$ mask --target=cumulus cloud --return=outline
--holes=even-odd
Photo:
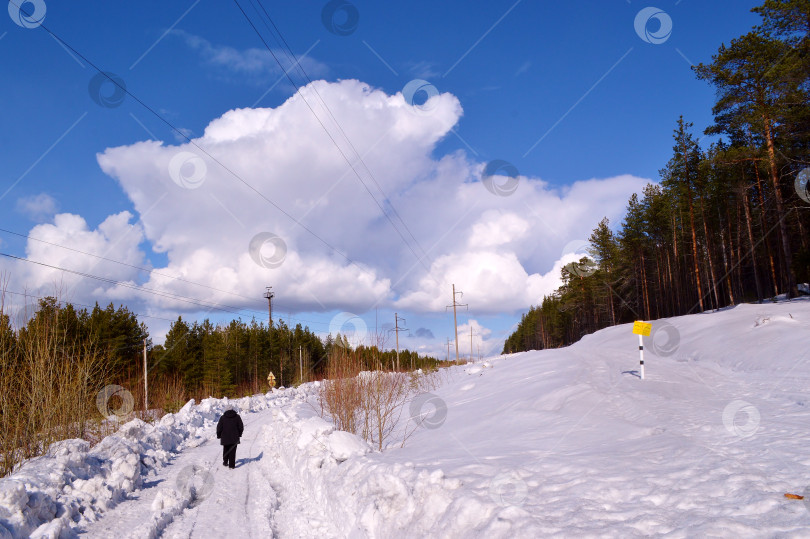
[[[131,222],[133,215],[125,211],[108,217],[93,230],[81,216],[67,213],[57,214],[52,223],[36,225],[30,232],[26,250],[27,261],[13,261],[11,267],[5,266],[12,278],[9,289],[18,291],[23,290],[35,296],[55,295],[64,300],[87,304],[97,300],[102,304],[122,298],[132,298],[133,291],[120,283],[135,286],[142,277],[134,266],[142,266],[146,264],[144,253],[138,248],[144,237],[140,226]],[[92,279],[89,275],[102,276],[105,280]],[[111,262],[103,258],[119,262]]]
[[[454,283],[474,313],[510,313],[524,310],[558,287],[565,246],[573,240],[586,239],[603,215],[615,222],[622,216],[629,194],[639,191],[648,180],[631,176],[584,180],[556,189],[537,177],[519,175],[516,191],[510,196],[495,196],[480,180],[486,165],[461,152],[436,157],[433,151],[463,115],[459,99],[448,93],[435,96],[417,110],[399,93],[391,95],[354,79],[330,83],[317,80],[276,108],[236,109],[214,119],[191,145],[144,141],[105,150],[96,157],[102,170],[117,181],[132,203],[138,218],[125,212],[111,216],[94,230],[78,215],[58,214],[52,224],[35,226],[32,235],[135,265],[148,265],[148,248],[167,261],[152,274],[30,241],[29,256],[146,287],[171,296],[148,295],[114,283],[97,282],[46,268],[26,267],[20,281],[39,288],[62,277],[79,301],[99,298],[143,302],[149,312],[172,314],[200,310],[177,298],[176,294],[241,308],[262,308],[261,294],[268,285],[275,289],[274,307],[284,312],[373,312],[375,308],[395,308],[402,312],[444,312]],[[485,341],[489,329],[472,325]]]

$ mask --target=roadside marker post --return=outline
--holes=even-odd
[[[639,341],[640,363],[640,376],[643,381],[645,378],[644,354],[643,337],[651,335],[652,324],[641,321],[635,321],[633,325],[633,333],[638,335]]]

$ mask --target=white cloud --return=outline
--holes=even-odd
[[[501,214],[490,210],[472,227],[468,243],[470,247],[492,247],[507,244],[524,238],[530,229],[530,223],[525,219],[513,213]]]
[[[16,210],[25,215],[33,221],[38,222],[49,220],[58,210],[58,203],[53,197],[45,193],[40,194],[18,199],[16,203]]]
[[[127,211],[108,216],[96,229],[91,229],[81,216],[65,213],[56,215],[52,224],[39,224],[29,232],[30,238],[26,248],[26,257],[30,262],[14,261],[11,266],[5,266],[12,278],[9,289],[16,292],[25,291],[33,295],[55,295],[64,300],[87,304],[97,300],[104,303],[120,298],[131,298],[133,292],[115,283],[93,279],[86,275],[102,276],[110,280],[134,283],[139,279],[138,271],[130,266],[146,264],[144,253],[137,247],[143,239],[143,232],[140,226],[129,223],[133,216]],[[103,260],[99,256],[124,263],[118,264]]]
[[[531,304],[538,304],[542,297],[551,293],[561,284],[560,273],[563,263],[558,260],[545,274],[535,273],[529,274],[520,262],[516,253],[479,250],[445,255],[437,259],[415,289],[404,294],[396,303],[398,308],[419,311],[439,311],[452,301],[452,286],[464,293],[463,300],[475,313],[507,313],[524,309]]]
[[[480,322],[474,319],[469,319],[467,323],[458,325],[459,359],[470,359],[477,360],[479,353],[483,357],[490,355],[499,353],[500,349],[494,349],[503,341],[495,342],[488,337],[492,337],[492,331],[488,328],[484,327]],[[455,352],[453,344],[451,342],[451,353],[454,357]]]
[[[479,181],[485,164],[473,161],[462,151],[436,158],[432,152],[463,114],[458,99],[447,93],[431,98],[430,113],[416,113],[400,94],[388,95],[354,79],[331,83],[318,81],[276,108],[234,109],[211,121],[195,144],[170,145],[152,140],[109,149],[97,156],[102,170],[115,179],[132,202],[140,220],[125,212],[111,216],[94,231],[79,215],[58,214],[53,224],[36,226],[32,235],[136,265],[148,264],[147,255],[138,248],[144,242],[168,260],[158,272],[209,286],[205,288],[154,273],[147,277],[135,270],[29,241],[29,257],[133,283],[146,279],[145,287],[242,308],[262,309],[264,287],[273,285],[279,312],[348,311],[363,315],[377,307],[422,312],[444,312],[454,282],[475,314],[525,311],[558,286],[563,247],[573,239],[586,239],[603,215],[615,222],[623,213],[629,194],[640,191],[647,180],[631,176],[581,181],[557,190],[540,179],[521,175],[513,196],[495,196]],[[170,317],[198,309],[176,299],[143,294],[130,289],[43,268],[21,267],[14,278],[30,289],[64,278],[78,302],[115,301],[140,302],[147,313]],[[365,186],[357,178],[303,100],[307,99],[347,156],[353,152],[316,98],[314,85],[368,167],[352,161]],[[262,250],[270,268],[257,264],[250,252],[251,241],[261,232],[276,234],[287,247],[283,257],[273,248]],[[370,190],[400,229],[398,234],[366,191]],[[399,233],[417,253],[428,252],[425,260],[418,261]]]
[[[273,54],[279,59],[286,70],[290,70],[295,61],[290,58],[284,50],[274,50],[272,55],[266,48],[252,48],[241,50],[232,47],[221,45],[216,45],[203,38],[184,31],[175,29],[170,32],[182,38],[188,47],[198,52],[203,60],[211,65],[239,75],[247,75],[263,81],[268,75],[282,76],[284,73],[274,58]],[[299,64],[311,78],[322,77],[328,72],[326,65],[300,53],[296,53]]]

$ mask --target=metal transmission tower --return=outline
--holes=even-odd
[[[268,301],[269,324],[269,328],[273,326],[272,311],[272,299],[274,296],[274,292],[272,292],[272,287],[268,286],[265,291],[264,296]]]
[[[456,299],[456,295],[460,293],[463,298],[463,292],[460,291],[456,292],[454,283],[453,286],[453,304],[450,306],[446,306],[446,309],[452,307],[454,314],[454,326],[455,338],[456,360],[457,364],[459,361],[458,336],[457,327],[457,323],[456,306],[465,306],[468,310],[468,304],[463,304],[457,303]]]

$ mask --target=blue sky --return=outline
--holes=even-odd
[[[383,324],[400,311],[411,329],[426,328],[410,344],[437,352],[452,334],[452,323],[436,302],[419,301],[436,294],[423,278],[454,274],[448,256],[475,265],[489,256],[495,265],[516,260],[529,277],[522,305],[515,292],[500,307],[496,291],[481,292],[459,324],[470,318],[489,352],[498,352],[505,334],[528,305],[539,303],[538,290],[554,289],[551,275],[566,243],[585,237],[603,215],[620,218],[624,200],[646,180],[654,180],[670,155],[672,130],[680,113],[700,132],[711,122],[712,88],[695,79],[689,64],[707,61],[720,44],[746,32],[758,19],[749,9],[760,2],[661,1],[654,4],[672,23],[672,32],[655,43],[645,42],[633,26],[636,15],[650,4],[616,0],[559,2],[519,1],[470,3],[461,1],[392,3],[358,1],[338,7],[332,20],[339,27],[348,11],[358,14],[357,26],[337,34],[324,24],[324,12],[340,5],[321,1],[263,3],[312,80],[324,80],[323,100],[365,99],[366,94],[334,83],[352,79],[392,97],[414,79],[423,79],[449,99],[436,109],[450,118],[423,131],[436,140],[424,146],[410,138],[415,154],[430,160],[388,185],[386,166],[399,158],[370,157],[367,163],[408,227],[421,230],[423,222],[459,211],[458,202],[469,199],[460,189],[444,202],[430,184],[457,160],[462,184],[474,182],[483,165],[496,159],[510,162],[520,173],[521,186],[507,206],[486,206],[479,219],[448,219],[462,230],[519,231],[519,235],[481,247],[462,234],[418,262],[410,249],[426,249],[452,225],[438,223],[417,233],[410,248],[379,209],[361,189],[346,199],[369,213],[361,230],[332,224],[318,212],[309,213],[307,226],[389,285],[372,291],[386,297],[379,301],[351,301],[355,294],[330,296],[339,283],[310,283],[300,270],[292,275],[307,292],[278,289],[279,314],[308,321],[313,330],[324,333],[339,311],[358,315],[371,328],[377,315]],[[229,256],[202,236],[211,233],[190,217],[185,226],[170,230],[167,219],[142,215],[150,207],[136,192],[140,173],[125,151],[104,170],[97,156],[110,148],[133,148],[141,141],[163,141],[163,148],[179,148],[182,141],[162,122],[129,96],[107,108],[92,100],[88,87],[97,71],[64,48],[41,27],[23,28],[5,15],[0,18],[0,56],[2,60],[0,154],[2,161],[0,227],[82,250],[100,248],[96,254],[179,273],[199,251],[183,251],[182,242],[210,245],[214,260]],[[104,70],[118,75],[128,90],[193,139],[201,137],[210,123],[232,109],[281,106],[295,92],[234,3],[212,1],[65,4],[45,0],[44,26]],[[175,287],[142,273],[117,273],[105,264],[90,266],[75,252],[67,259],[63,249],[0,233],[1,252],[44,261],[150,286]],[[75,275],[60,277],[77,303],[124,301],[136,311],[162,318],[202,316],[187,305],[158,303],[147,294],[125,295],[120,290],[74,283]],[[280,183],[263,183],[262,168],[272,171],[277,161],[256,155],[256,168],[241,174],[269,198],[290,201],[289,212],[300,217],[300,187],[309,181],[292,163]],[[264,303],[247,301],[237,265],[233,265],[234,282],[213,277],[217,261],[199,273],[209,287],[225,281],[232,298],[208,296],[211,288],[187,289],[185,295],[259,311]],[[9,291],[45,292],[61,272],[24,270],[29,264],[4,260],[2,268],[10,277]],[[243,202],[218,200],[229,216],[210,215],[205,222],[234,219],[244,229],[280,228],[284,219],[269,203],[264,209],[273,225],[239,218]],[[339,115],[335,114],[360,153],[375,151],[374,140],[363,146],[363,136],[379,118]],[[314,260],[333,260],[335,255],[290,232],[287,248],[300,254],[302,267],[318,267]],[[129,211],[138,244],[117,241],[113,232],[97,232],[108,217]],[[82,216],[88,232],[107,236],[97,247],[68,224],[55,225],[56,214]],[[538,224],[568,213],[583,216],[547,235]],[[238,154],[242,163],[254,154],[245,139],[237,152],[216,154],[221,161]],[[477,297],[471,287],[496,283],[483,277],[466,283],[465,297]],[[259,28],[270,38],[249,0],[239,0]],[[145,320],[159,341],[166,322]],[[330,159],[340,155],[326,143],[316,149]],[[645,28],[655,37],[661,21],[652,19]],[[269,147],[290,142],[275,133]],[[607,188],[615,197],[587,195]],[[362,234],[363,242],[346,242],[346,236]],[[302,114],[283,121],[312,122]],[[515,207],[517,198],[532,202],[530,207]],[[311,152],[302,152],[298,160],[314,159]],[[315,189],[327,192],[333,178]],[[346,208],[322,207],[332,215]],[[195,200],[175,201],[184,209]],[[537,235],[537,249],[527,235]],[[267,275],[269,285],[280,275]],[[268,41],[280,53],[280,43]]]

